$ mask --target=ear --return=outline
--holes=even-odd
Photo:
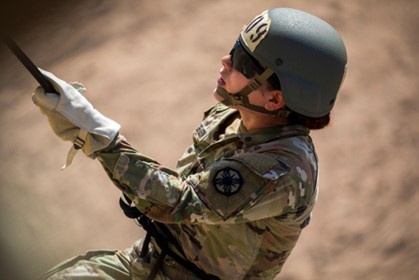
[[[285,104],[284,100],[283,99],[282,92],[279,90],[272,90],[265,94],[266,100],[264,108],[269,111],[274,111],[279,109],[283,107]]]

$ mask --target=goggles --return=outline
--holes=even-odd
[[[230,52],[230,57],[233,68],[243,74],[246,78],[250,79],[254,77],[256,74],[260,74],[264,71],[264,67],[261,66],[259,62],[248,53],[243,47],[239,40],[237,40],[234,46]]]

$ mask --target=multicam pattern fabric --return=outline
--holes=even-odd
[[[112,180],[126,195],[132,199],[139,210],[150,218],[162,223],[176,240],[183,250],[187,258],[203,270],[222,279],[272,279],[278,274],[297,241],[302,229],[309,223],[310,217],[316,198],[317,160],[309,131],[301,126],[287,126],[266,128],[255,131],[248,131],[241,125],[239,113],[221,104],[218,104],[205,113],[203,121],[193,134],[193,143],[179,160],[176,170],[167,169],[154,160],[135,150],[121,135],[105,150],[100,151],[97,156]]]

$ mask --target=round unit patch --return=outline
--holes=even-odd
[[[212,182],[214,186],[217,191],[218,192],[224,195],[229,196],[234,194],[238,192],[242,186],[244,182],[242,177],[240,173],[236,170],[232,168],[228,167],[218,170],[212,180]]]

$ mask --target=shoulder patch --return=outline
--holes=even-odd
[[[212,164],[206,172],[201,173],[199,192],[201,197],[210,208],[226,220],[231,217],[240,213],[245,207],[255,203],[265,196],[274,191],[277,180],[289,171],[287,167],[279,162],[274,158],[267,155],[255,153],[249,154],[242,154],[221,160]]]

